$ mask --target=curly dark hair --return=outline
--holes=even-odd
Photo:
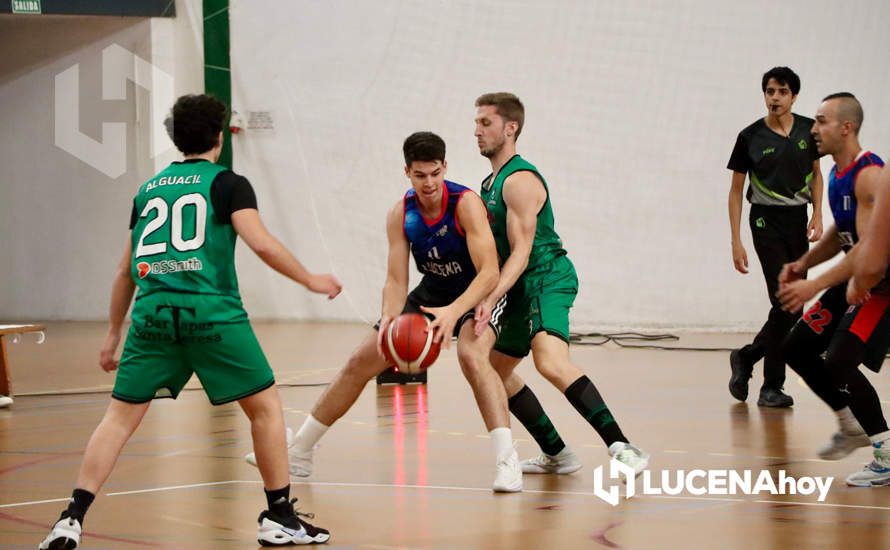
[[[227,106],[216,98],[205,94],[182,95],[174,105],[170,114],[164,122],[168,134],[178,149],[185,155],[203,154],[217,145],[217,137],[227,121],[229,114]]]

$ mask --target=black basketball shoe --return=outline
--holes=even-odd
[[[293,507],[298,498],[293,498],[290,502],[290,514],[280,516],[269,510],[265,510],[260,514],[257,539],[262,546],[278,546],[315,544],[326,543],[330,538],[330,531],[314,526],[305,521],[301,517],[312,519],[315,515],[295,511]]]
[[[731,394],[735,399],[743,402],[747,399],[748,393],[748,382],[752,375],[753,367],[745,362],[740,353],[739,349],[731,351],[730,358],[730,366],[732,372],[728,387]]]

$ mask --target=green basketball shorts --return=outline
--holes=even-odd
[[[537,333],[544,331],[565,341],[569,342],[569,312],[572,307],[578,291],[578,282],[577,275],[571,262],[565,255],[555,260],[544,269],[526,273],[507,294],[506,308],[500,318],[501,330],[494,349],[509,356],[520,358],[525,357],[530,351],[531,341]]]
[[[156,398],[176,398],[193,373],[197,375],[211,403],[218,405],[242,399],[274,385],[274,375],[249,323],[245,320],[230,322],[206,321],[206,312],[219,310],[219,305],[212,303],[215,298],[196,295],[172,293],[155,293],[136,301],[132,314],[133,322],[128,333],[119,365],[112,396],[122,401],[141,404]]]

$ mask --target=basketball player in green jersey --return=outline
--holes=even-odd
[[[176,398],[194,371],[213,405],[237,401],[251,421],[251,434],[269,506],[259,517],[258,541],[265,546],[322,543],[330,539],[329,531],[307,524],[295,514],[290,492],[283,414],[273,374],[254,335],[241,302],[234,266],[234,248],[238,235],[270,267],[312,291],[334,298],[342,289],[335,276],[311,274],[265,227],[259,216],[254,191],[246,179],[217,164],[223,141],[222,129],[228,116],[226,105],[204,94],[179,97],[166,124],[171,138],[186,160],[175,162],[142,185],[136,194],[127,243],[112,285],[109,330],[100,353],[100,367],[107,372],[118,370],[110,404],[86,448],[74,492],[66,510],[39,548],[45,550],[75,548],[79,545],[84,515],[111,471],[122,449],[140,423],[153,398]],[[130,328],[120,361],[114,360],[126,314],[137,288]]]
[[[600,435],[613,458],[631,467],[639,474],[647,466],[649,456],[628,442],[591,380],[569,358],[569,314],[578,290],[577,276],[554,226],[554,217],[545,180],[535,167],[516,153],[516,141],[523,127],[524,108],[519,98],[510,93],[487,93],[476,99],[475,134],[481,154],[491,160],[492,172],[482,183],[481,195],[489,211],[489,219],[501,263],[501,272],[497,287],[477,308],[477,325],[482,331],[493,307],[503,295],[507,295],[506,308],[502,315],[502,329],[491,355],[491,362],[504,381],[510,410],[536,440],[543,452],[539,456],[522,462],[523,473],[571,473],[582,467],[579,459],[564,443],[534,394],[513,370],[531,350],[537,370],[559,390]]]

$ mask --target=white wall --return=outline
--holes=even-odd
[[[157,164],[178,158],[174,150],[153,159],[151,155],[151,93],[129,82],[126,100],[102,100],[102,50],[115,43],[173,76],[175,94],[203,91],[203,56],[200,0],[177,1],[178,17],[174,20],[136,18],[52,16],[0,16],[0,33],[4,38],[0,60],[0,267],[3,273],[0,288],[0,320],[102,319],[107,316],[111,276],[125,244],[131,202],[135,188],[154,173]],[[126,173],[113,178],[55,144],[56,115],[54,111],[56,75],[79,63],[79,131],[101,142],[104,122],[126,122]]]
[[[720,329],[754,328],[763,322],[769,304],[752,246],[752,274],[742,278],[732,269],[726,206],[730,175],[725,167],[738,130],[765,114],[759,76],[773,65],[790,65],[802,76],[803,86],[795,111],[812,116],[822,96],[841,89],[856,92],[866,108],[863,144],[890,156],[888,68],[883,58],[890,49],[890,38],[880,23],[890,17],[890,5],[878,0],[857,3],[855,13],[832,1],[716,3],[702,1],[562,2],[451,1],[305,2],[239,0],[232,5],[233,103],[238,111],[272,110],[276,125],[275,132],[247,132],[235,138],[235,168],[250,177],[259,191],[261,209],[272,227],[315,269],[333,269],[345,282],[349,298],[328,305],[255,265],[242,274],[242,287],[254,304],[254,315],[293,318],[376,318],[385,260],[384,215],[407,186],[400,151],[402,139],[414,130],[433,129],[448,142],[449,178],[475,187],[490,170],[473,141],[473,101],[483,91],[515,91],[526,103],[527,123],[518,145],[520,152],[539,167],[550,184],[558,229],[580,274],[582,289],[572,315],[575,327],[704,327]]]
[[[879,0],[858,1],[854,12],[828,0],[735,3],[698,0],[609,2],[341,1],[233,0],[231,15],[234,108],[272,111],[275,131],[241,133],[234,142],[236,170],[253,180],[267,224],[314,270],[333,270],[345,281],[347,293],[330,304],[274,274],[241,248],[238,263],[245,303],[254,318],[375,319],[378,313],[385,255],[384,214],[406,188],[400,148],[403,138],[417,129],[432,129],[447,139],[450,179],[474,186],[490,171],[472,137],[473,100],[483,91],[510,90],[527,103],[527,125],[519,143],[520,152],[541,168],[551,187],[559,231],[580,274],[582,287],[573,315],[574,328],[629,326],[747,329],[761,324],[767,307],[764,285],[751,247],[752,275],[738,276],[731,267],[726,202],[730,173],[724,168],[737,132],[764,112],[759,76],[772,65],[787,64],[799,72],[804,84],[795,111],[811,116],[824,94],[844,89],[858,94],[866,110],[863,144],[890,157],[890,70],[882,60],[890,49],[890,38],[881,25],[890,15],[890,6]],[[174,74],[177,94],[201,90],[201,2],[179,0],[175,21],[102,18],[0,18],[0,189],[0,319],[101,319],[106,314],[110,276],[124,241],[131,197],[136,186],[175,154],[155,160],[148,155],[148,94],[130,84],[127,101],[101,101],[101,49],[115,42]],[[74,63],[80,63],[81,130],[98,139],[102,122],[128,121],[127,173],[113,180],[53,144],[53,78]]]

